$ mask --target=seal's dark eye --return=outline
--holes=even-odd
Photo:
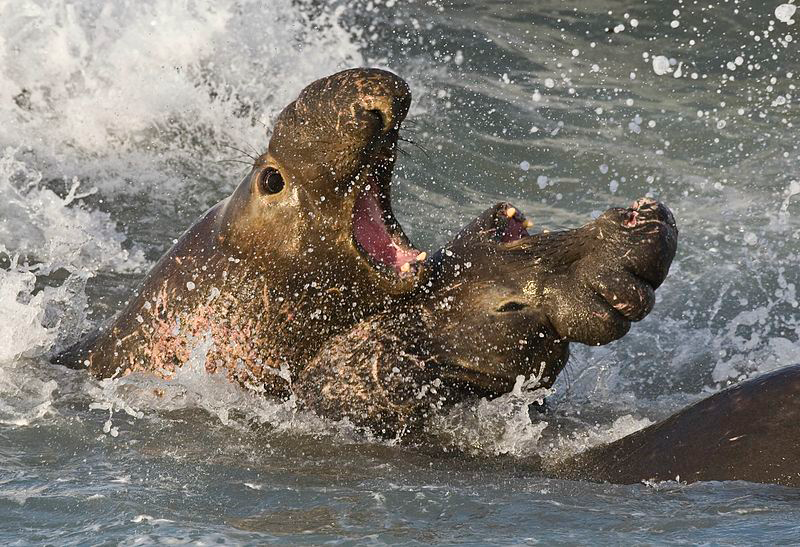
[[[519,311],[527,307],[527,305],[523,303],[514,301],[509,301],[500,306],[497,310],[499,312],[510,312]]]
[[[278,171],[272,168],[267,168],[262,174],[260,180],[260,187],[263,192],[267,194],[276,194],[282,191],[285,185],[283,178]]]

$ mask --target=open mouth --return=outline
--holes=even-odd
[[[662,204],[651,198],[640,198],[632,203],[624,213],[623,226],[627,228],[635,228],[649,225],[662,226],[668,230],[674,230],[677,234],[677,228],[674,217],[671,211]]]
[[[380,190],[376,183],[366,185],[357,196],[353,210],[353,238],[357,248],[373,267],[385,273],[391,273],[401,277],[412,277],[418,274],[428,254],[413,247],[395,219],[387,203],[388,199]]]
[[[502,221],[498,227],[496,232],[496,236],[502,243],[510,243],[530,236],[528,230],[533,226],[533,222],[529,220],[517,209],[507,204],[503,204],[499,217]]]

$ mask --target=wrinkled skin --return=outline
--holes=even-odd
[[[570,341],[599,346],[617,339],[629,331],[630,323],[641,319],[653,309],[655,289],[664,281],[677,247],[677,229],[670,210],[653,200],[642,199],[628,209],[611,209],[594,221],[578,229],[528,235],[524,218],[508,204],[498,204],[470,224],[448,245],[428,261],[429,278],[414,299],[356,325],[353,329],[331,340],[294,383],[293,389],[305,406],[331,418],[346,418],[388,437],[419,429],[431,414],[446,406],[477,396],[493,397],[511,391],[519,375],[539,378],[539,386],[550,387],[567,361]]]
[[[609,444],[596,447],[555,466],[552,473],[565,478],[604,481],[619,483],[634,483],[646,480],[679,480],[684,482],[738,480],[800,487],[800,365],[794,365],[736,385],[688,407],[665,420]]]
[[[396,222],[389,206],[390,184],[400,126],[412,101],[407,83],[392,73],[375,69],[351,69],[311,83],[277,118],[268,148],[230,196],[205,213],[154,266],[120,314],[77,345],[54,357],[55,362],[74,367],[86,367],[99,378],[145,370],[167,377],[189,360],[197,347],[207,350],[206,369],[225,372],[230,378],[256,390],[285,397],[289,392],[288,377],[314,356],[325,340],[414,290],[422,269],[415,251]]]

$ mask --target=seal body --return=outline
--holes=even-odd
[[[156,264],[119,316],[53,360],[74,367],[85,367],[101,378],[145,369],[167,377],[190,358],[194,350],[202,347],[208,371],[223,371],[233,379],[256,390],[285,396],[289,391],[290,377],[332,336],[410,293],[421,275],[423,263],[394,218],[390,205],[390,187],[399,130],[411,100],[408,84],[394,74],[376,69],[351,69],[314,82],[280,113],[267,149],[231,195],[204,214]]]
[[[634,483],[646,480],[675,480],[684,482],[740,480],[800,487],[800,365],[794,365],[747,381],[722,391],[689,407],[662,421],[609,444],[596,447],[557,465],[556,474],[565,478],[586,479],[616,483]]]
[[[413,298],[365,320],[329,341],[302,372],[293,387],[300,401],[320,414],[339,419],[344,418],[388,437],[422,429],[428,418],[443,409],[470,398],[499,396],[512,390],[521,377],[532,379],[535,386],[550,387],[568,359],[570,341],[594,345],[609,343],[627,333],[631,322],[641,320],[653,307],[655,290],[665,278],[677,247],[677,229],[672,215],[666,207],[651,200],[640,200],[627,209],[611,209],[594,221],[578,229],[529,235],[524,217],[508,204],[499,204],[483,213],[426,264],[426,279]]]

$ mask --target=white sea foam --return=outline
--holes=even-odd
[[[79,184],[73,181],[64,191],[64,198],[45,186],[41,173],[22,160],[19,150],[6,149],[0,155],[0,210],[3,215],[0,225],[0,255],[8,262],[0,271],[0,422],[22,425],[27,424],[47,414],[51,409],[56,384],[54,380],[41,379],[40,371],[28,360],[44,355],[59,338],[67,339],[79,333],[85,320],[85,282],[100,268],[112,268],[121,271],[136,271],[144,265],[142,252],[122,249],[124,235],[120,234],[106,212],[88,210],[80,204]],[[69,277],[53,286],[37,287],[37,276],[42,279],[58,270],[65,271]]]
[[[0,155],[0,212],[3,216],[0,225],[0,244],[6,252],[25,256],[26,262],[35,263],[37,273],[46,274],[59,268],[90,272],[106,269],[133,272],[141,270],[146,263],[141,251],[129,251],[122,246],[127,237],[118,232],[109,214],[83,207],[80,200],[95,193],[96,187],[83,188],[77,179],[56,182],[65,196],[61,197],[46,185],[42,173],[30,165],[32,158],[25,162],[25,154],[18,149],[6,148]]]
[[[352,437],[353,428],[347,424],[338,424],[319,418],[312,413],[298,409],[294,398],[283,401],[265,397],[260,393],[249,392],[220,373],[210,374],[205,370],[206,355],[213,346],[213,341],[209,334],[196,340],[188,361],[168,379],[162,379],[146,373],[136,373],[125,376],[87,382],[85,388],[94,401],[91,405],[92,409],[109,413],[103,431],[113,436],[124,435],[115,424],[115,417],[119,412],[140,419],[148,412],[195,408],[204,410],[227,426],[236,427],[248,426],[252,424],[269,425],[277,431],[290,431],[294,433],[320,434],[325,433],[343,436],[345,440]]]
[[[629,414],[617,417],[610,425],[589,425],[568,435],[558,435],[542,454],[547,460],[556,461],[577,454],[597,445],[609,443],[631,434],[654,423],[646,418],[638,418]]]
[[[20,0],[0,7],[0,106],[0,146],[32,146],[39,161],[55,164],[62,174],[102,174],[101,190],[143,190],[126,179],[132,172],[154,170],[154,150],[168,150],[162,161],[204,162],[231,154],[220,147],[227,142],[244,149],[249,143],[263,150],[265,128],[274,116],[309,81],[343,67],[364,63],[351,32],[337,23],[336,15],[317,14],[312,25],[311,17],[289,0],[173,2],[169,0],[122,1],[111,4],[98,1],[80,2]],[[180,182],[172,179],[171,188]]]

